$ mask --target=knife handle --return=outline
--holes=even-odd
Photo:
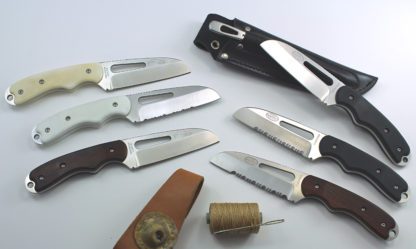
[[[336,98],[336,103],[347,111],[356,124],[370,131],[370,132],[376,139],[390,160],[397,165],[404,166],[408,162],[410,154],[410,149],[406,141],[397,129],[387,118],[362,96],[347,86],[343,86],[337,91]]]
[[[307,198],[313,198],[323,202],[328,209],[332,212],[343,213],[352,217],[360,222],[365,227],[381,238],[387,240],[391,240],[398,236],[398,226],[393,218],[383,210],[371,202],[362,197],[339,186],[314,176],[308,174],[302,181],[301,187],[303,195]]]
[[[44,144],[51,142],[81,128],[88,127],[96,128],[111,119],[123,117],[126,117],[131,108],[131,103],[128,97],[124,96],[119,96],[117,97],[107,98],[74,107],[58,113],[48,118],[35,126],[32,132],[32,138],[35,143]]]
[[[406,202],[409,196],[408,192],[408,185],[404,179],[389,167],[380,161],[368,154],[341,140],[327,135],[320,141],[319,149],[322,156],[331,158],[338,162],[347,173],[356,174],[364,177],[390,199],[396,202]]]
[[[16,82],[9,87],[5,96],[7,102],[12,105],[19,105],[50,92],[58,90],[70,90],[84,83],[99,83],[103,77],[103,70],[101,64],[97,63],[92,63],[88,64],[83,64],[70,66],[49,71],[27,77]]]
[[[88,173],[92,174],[97,172],[106,164],[112,162],[122,162],[126,159],[128,150],[126,145],[122,140],[117,140],[76,151],[54,159],[43,164],[31,171],[27,177],[25,183],[26,183],[26,187],[30,192],[39,193],[44,191],[63,181],[72,176],[82,173]]]

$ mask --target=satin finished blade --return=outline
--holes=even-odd
[[[239,152],[226,151],[219,153],[212,158],[210,162],[216,166],[254,185],[263,190],[293,202],[296,202],[304,198],[304,197],[301,191],[301,183],[306,174],[294,170],[279,164],[260,158]]]
[[[130,113],[128,114],[127,118],[134,122],[140,122],[145,120],[159,117],[209,103],[219,99],[220,97],[218,93],[212,89],[201,86],[188,86],[182,87],[165,89],[131,95],[128,96],[132,104]]]
[[[183,129],[157,133],[123,140],[127,145],[128,151],[128,155],[126,159],[123,163],[130,168],[137,168],[158,162],[181,155],[212,145],[219,142],[219,138],[212,132],[204,129],[192,128],[188,129]],[[147,144],[151,143],[150,146]]]
[[[161,80],[179,76],[189,73],[189,69],[183,61],[177,59],[164,57],[155,57],[153,58],[131,59],[107,62],[102,63],[104,74],[102,81],[98,84],[105,90],[110,90],[148,83]]]
[[[345,85],[317,63],[312,60],[291,46],[283,42],[275,40],[268,40],[260,44],[260,45],[270,56],[300,83],[314,95],[328,105],[336,105],[335,96],[338,89]],[[320,77],[316,76],[320,74]]]
[[[116,140],[96,145],[78,150],[55,158],[33,169],[27,176],[25,180],[25,185],[28,191],[35,193],[41,193],[76,175],[85,173],[94,174],[98,172],[109,164],[118,164],[133,169],[158,162],[194,151],[208,146],[218,142],[218,136],[207,130],[193,128],[191,129],[174,130],[157,133],[121,140]]]
[[[271,112],[262,109],[249,107],[245,107],[238,110],[234,115],[236,119],[272,140],[304,156],[313,160],[322,156],[319,150],[319,144],[321,140],[325,135],[317,131]],[[292,129],[292,130],[288,127],[294,127],[298,130]]]

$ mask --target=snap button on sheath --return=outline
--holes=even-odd
[[[134,236],[137,245],[142,249],[164,249],[173,248],[177,238],[178,231],[174,222],[171,218],[162,213],[158,212],[149,212],[142,217],[135,227]]]

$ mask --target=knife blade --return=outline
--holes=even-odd
[[[137,123],[145,120],[159,117],[182,111],[190,108],[200,106],[214,101],[220,98],[217,92],[209,88],[201,86],[187,86],[164,89],[124,96],[113,97],[107,98],[77,106],[60,112],[52,116],[37,124],[32,132],[32,138],[35,143],[40,144],[46,144],[56,140],[77,130],[82,128],[89,127],[97,128],[108,120],[118,118],[125,118],[132,122]]]
[[[405,166],[410,157],[410,148],[405,139],[394,125],[377,109],[361,95],[343,83],[325,69],[302,53],[291,46],[283,42],[274,40],[268,40],[261,43],[260,45],[264,51],[290,74],[309,91],[327,105],[336,105],[346,110],[354,123],[368,131],[377,141],[385,153],[394,164],[401,166]]]
[[[384,240],[391,240],[397,237],[398,233],[398,227],[394,219],[388,214],[380,208],[366,199],[337,185],[319,178],[267,160],[257,157],[239,152],[233,152],[227,151],[216,154],[211,160],[211,163],[230,174],[232,174],[270,193],[278,196],[295,203],[305,198],[317,199],[323,203],[331,212],[347,214],[355,219],[367,229]]]
[[[82,84],[93,83],[97,85],[106,91],[111,91],[115,89],[138,85],[170,78],[186,74],[190,72],[188,68],[183,61],[174,58],[158,57],[151,58],[129,59],[95,63],[80,64],[52,70],[27,77],[14,83],[6,90],[5,97],[6,101],[11,105],[20,105],[53,91],[60,90],[71,90]]]
[[[240,108],[234,115],[235,118],[244,124],[280,144],[298,153],[307,158],[314,160],[318,158],[330,158],[340,165],[344,172],[362,177],[368,181],[389,199],[395,202],[402,203],[408,201],[410,194],[408,185],[404,179],[389,167],[380,161],[370,155],[346,142],[332,136],[324,134],[318,131],[275,113],[265,110],[257,108]]]
[[[118,140],[97,145],[79,150],[53,159],[39,166],[31,171],[25,180],[25,185],[28,191],[35,193],[40,193],[49,189],[72,176],[84,173],[95,174],[109,163],[119,163],[131,169],[139,168],[148,165],[156,163],[175,157],[206,147],[219,142],[218,137],[210,131],[196,128],[185,129],[168,131],[141,136],[122,140]]]

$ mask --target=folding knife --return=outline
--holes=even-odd
[[[397,237],[398,233],[398,227],[394,219],[379,207],[364,198],[341,187],[332,183],[319,178],[261,158],[238,152],[223,152],[218,154],[211,159],[211,163],[227,172],[236,176],[268,192],[281,197],[295,203],[305,198],[316,199],[320,201],[332,212],[347,214],[355,219],[370,231],[379,237],[385,240],[391,240]]]
[[[154,58],[128,59],[97,63],[80,64],[53,70],[30,76],[18,81],[13,84],[6,90],[5,97],[6,101],[12,105],[20,105],[47,93],[58,90],[71,90],[82,84],[88,83],[92,83],[96,84],[107,91],[151,82],[179,76],[190,72],[187,66],[181,60],[170,58],[156,57]]]
[[[276,142],[300,154],[305,157],[313,160],[323,157],[330,158],[337,162],[346,173],[354,174],[363,177],[372,184],[382,193],[391,200],[400,203],[406,202],[409,198],[410,193],[406,181],[388,166],[365,152],[333,136],[327,135],[272,112],[266,110],[255,108],[241,108],[233,115],[236,119]]]
[[[207,130],[194,128],[190,129],[175,130],[163,132],[121,140],[118,140],[97,145],[80,150],[58,157],[43,164],[31,171],[25,180],[25,186],[30,192],[39,193],[44,191],[50,188],[72,176],[82,173],[87,173],[94,174],[103,168],[103,166],[109,163],[120,163],[129,168],[134,169],[188,153],[208,146],[219,142],[218,137],[213,133]]]
[[[410,149],[406,141],[395,126],[379,111],[361,95],[349,87],[344,85],[343,83],[325,69],[302,53],[291,46],[283,42],[274,40],[267,40],[260,44],[262,49],[309,91],[327,105],[336,105],[341,107],[347,111],[351,117],[354,123],[370,132],[376,139],[386,154],[392,162],[403,167],[408,162],[410,155]]]
[[[148,119],[159,117],[202,105],[212,102],[220,98],[217,92],[209,88],[201,86],[186,86],[182,87],[164,89],[124,96],[112,97],[103,99],[74,107],[58,113],[48,118],[35,126],[32,132],[32,138],[36,144],[45,144],[51,142],[81,128],[88,127],[98,127],[102,124],[111,119],[120,118],[125,118],[134,123],[141,122]]]

